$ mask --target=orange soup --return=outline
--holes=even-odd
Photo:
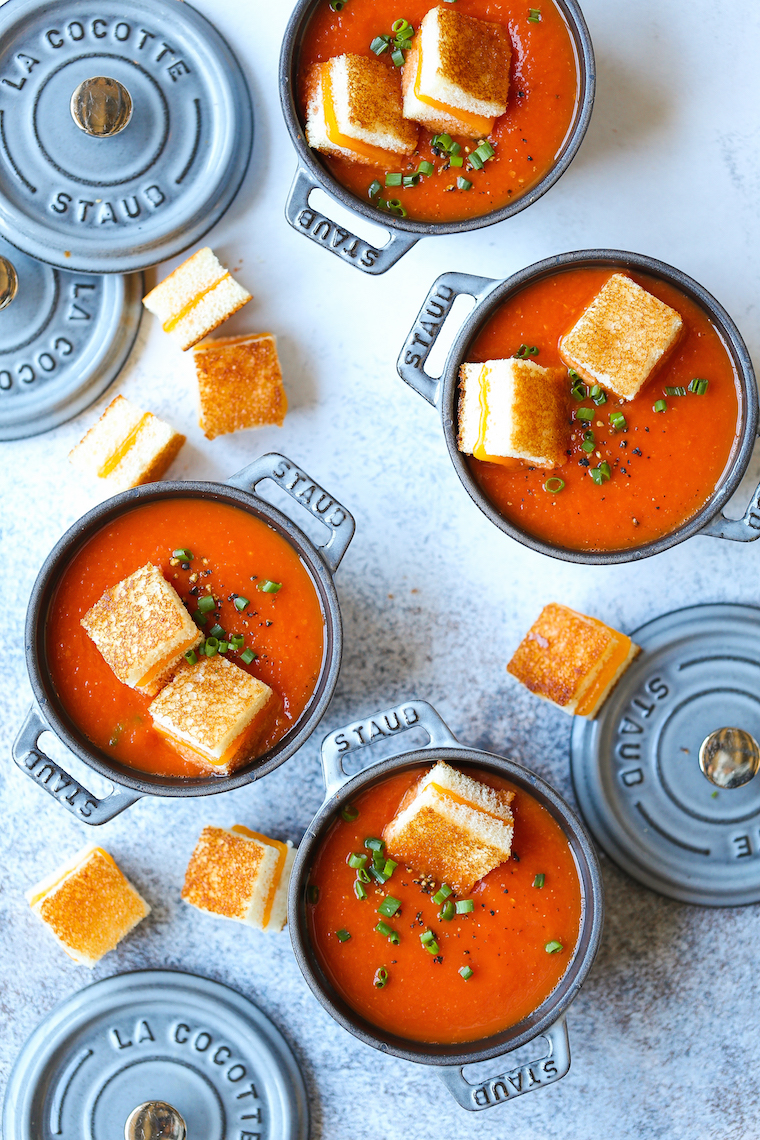
[[[244,635],[245,647],[226,656],[271,687],[282,699],[282,711],[260,751],[267,751],[298,721],[316,685],[323,661],[324,619],[311,576],[290,544],[264,522],[235,507],[203,499],[179,498],[139,506],[108,524],[85,544],[64,572],[51,606],[47,628],[47,657],[52,678],[65,711],[94,744],[124,765],[160,776],[178,777],[199,776],[201,768],[177,755],[153,727],[148,709],[152,699],[120,683],[80,624],[80,619],[107,590],[149,561],[158,566],[192,613],[198,609],[198,598],[210,592],[221,604],[207,616],[206,631],[217,621],[229,636]],[[261,592],[256,585],[267,581],[282,584],[276,593]],[[248,666],[239,656],[247,647],[258,655]],[[193,560],[172,558],[175,550],[190,551]],[[250,600],[242,611],[235,606],[236,597]]]
[[[434,896],[440,884],[430,885],[400,863],[386,884],[366,884],[367,899],[357,899],[354,887],[357,872],[346,862],[353,853],[368,854],[364,839],[378,837],[395,814],[406,792],[427,769],[421,768],[395,775],[358,795],[351,806],[360,814],[350,823],[339,817],[325,837],[310,873],[309,933],[315,952],[332,985],[354,1010],[374,1025],[410,1040],[446,1044],[483,1039],[518,1023],[540,1005],[556,987],[570,963],[579,932],[582,907],[580,885],[573,855],[560,825],[532,796],[490,773],[461,766],[471,776],[495,788],[515,791],[513,857],[480,880],[468,895],[474,910],[443,920]],[[378,908],[387,895],[401,903],[393,916],[385,919]],[[427,930],[434,932],[437,953],[428,953],[419,936]],[[395,931],[397,942],[375,929],[382,920]],[[379,989],[375,981],[378,969],[387,971],[387,982]]]
[[[477,483],[503,517],[522,530],[550,544],[577,550],[616,550],[642,545],[674,531],[701,509],[719,484],[739,439],[739,389],[734,364],[718,332],[703,309],[670,284],[648,275],[630,272],[632,279],[681,314],[685,325],[678,342],[633,400],[623,401],[608,391],[606,403],[597,407],[589,397],[579,402],[571,398],[568,378],[568,433],[565,465],[552,471],[527,467],[517,460],[508,466],[467,458],[467,463]],[[467,361],[510,358],[524,345],[538,348],[537,363],[545,367],[564,367],[557,345],[615,270],[614,267],[569,269],[527,286],[497,309],[468,350]],[[598,486],[589,476],[589,469],[607,462],[612,476]],[[689,384],[697,378],[709,381],[703,396],[688,391]],[[614,431],[610,425],[610,413],[622,413],[626,428]],[[553,475],[565,484],[556,494],[545,488]],[[592,409],[595,415],[588,423],[578,419],[578,408]],[[583,450],[587,432],[593,433],[594,451]],[[685,396],[670,396],[665,387],[688,389]],[[664,411],[653,410],[661,399],[667,404]]]
[[[516,201],[541,181],[552,167],[574,120],[579,90],[578,66],[573,41],[564,19],[553,0],[540,4],[540,22],[529,21],[530,6],[516,0],[457,0],[456,12],[490,22],[500,23],[509,29],[512,52],[507,110],[488,137],[496,153],[478,170],[470,170],[467,155],[478,146],[478,140],[455,137],[465,161],[461,168],[450,167],[446,153],[435,153],[430,144],[434,134],[420,126],[418,149],[412,156],[400,157],[392,172],[331,156],[321,156],[337,180],[360,199],[368,200],[369,186],[378,178],[383,186],[379,198],[399,202],[410,219],[431,222],[454,222],[490,213]],[[393,22],[403,16],[415,29],[435,3],[430,0],[406,0],[395,7],[384,0],[348,0],[341,12],[333,12],[326,0],[318,5],[306,32],[299,62],[299,89],[302,115],[305,121],[305,76],[310,66],[347,52],[374,58],[369,45],[379,34],[390,33]],[[385,188],[385,173],[413,174],[424,159],[435,166],[434,174],[422,176],[417,186]],[[473,184],[470,190],[458,189],[457,178],[461,175]],[[391,70],[395,69],[387,51],[381,58]]]

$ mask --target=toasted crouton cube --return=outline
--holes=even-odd
[[[560,353],[564,361],[586,381],[598,384],[626,400],[633,399],[677,340],[683,327],[683,321],[679,313],[641,287],[628,276],[617,273],[611,276],[573,327],[560,341]]]
[[[458,419],[458,449],[477,458],[497,463],[504,459],[520,459],[540,468],[556,468],[564,463],[568,437],[567,378],[564,369],[543,367],[530,360],[511,358],[477,364],[465,363],[460,368]]]
[[[458,893],[466,893],[479,879],[510,857],[513,828],[513,817],[510,805],[514,796],[512,792],[498,791],[439,760],[403,800],[400,809],[383,831],[388,853],[396,860],[449,885]]]
[[[173,336],[183,350],[187,350],[208,335],[252,299],[250,293],[234,279],[229,271],[220,263],[211,249],[205,246],[187,260],[142,299],[144,306],[161,320],[164,331]]]
[[[286,924],[288,886],[296,851],[290,842],[283,843],[236,824],[230,829],[208,826],[204,828],[188,864],[182,894],[183,900],[209,914],[234,920],[269,933],[280,932]]]
[[[194,664],[184,664],[148,708],[156,729],[182,758],[201,764],[203,771],[216,775],[227,775],[255,757],[263,741],[271,730],[281,707],[280,699],[269,686],[221,656],[203,657]]]
[[[119,680],[130,687],[149,695],[155,695],[185,653],[199,644],[202,636],[176,591],[155,565],[148,563],[106,591],[81,620],[81,624]]]
[[[623,673],[641,650],[630,639],[597,619],[579,613],[565,606],[551,603],[545,607],[517,649],[506,670],[536,695],[551,702],[569,714],[593,718]]]
[[[69,461],[84,473],[105,480],[114,493],[161,479],[185,442],[185,437],[150,412],[143,412],[120,394],[109,405],[95,424],[69,454]]]
[[[25,893],[34,913],[42,920],[67,954],[77,962],[91,968],[109,951],[113,949],[149,913],[151,909],[136,889],[125,877],[109,854],[101,847],[90,844]]]
[[[211,339],[195,347],[193,353],[199,389],[200,425],[208,439],[238,430],[266,425],[282,426],[288,406],[277,353],[276,338],[270,334]]]
[[[378,59],[351,54],[345,54],[312,66],[307,76],[307,111],[306,134],[309,146],[326,154],[347,158],[358,163],[378,166],[386,170],[395,164],[400,156],[412,154],[417,144],[418,127],[403,118],[400,75]]]
[[[505,113],[508,98],[511,45],[508,29],[501,24],[487,22],[440,5],[429,10],[421,22],[403,68],[403,111],[405,118],[418,122],[429,130],[474,138],[486,137],[493,130],[495,119]]]

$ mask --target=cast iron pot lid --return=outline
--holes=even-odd
[[[51,1012],[25,1043],[12,1072],[4,1102],[3,1135],[6,1140],[124,1140],[125,1123],[131,1112],[145,1101],[158,1100],[171,1104],[185,1120],[188,1140],[304,1140],[308,1137],[308,1105],[301,1072],[283,1036],[254,1004],[224,985],[192,975],[156,969],[109,977],[76,993]]]
[[[226,42],[205,18],[183,0],[100,0],[94,5],[85,0],[7,0],[0,15],[0,234],[32,256],[64,268],[94,273],[129,272],[157,264],[196,243],[224,214],[240,186],[249,161],[253,129],[250,95],[238,62]],[[91,136],[75,122],[70,101],[80,85],[97,76],[114,80],[127,91],[133,113],[118,117],[119,132],[106,137]]]
[[[575,717],[571,734],[571,769],[575,792],[584,818],[598,843],[623,870],[652,890],[681,901],[712,907],[760,902],[760,774],[738,789],[717,789],[700,771],[698,750],[709,733],[724,727],[741,728],[760,740],[760,609],[743,605],[715,604],[689,607],[663,615],[630,634],[642,650],[593,721]]]
[[[18,251],[0,237],[0,257],[12,266],[17,281],[16,292],[8,306],[0,310],[0,441],[21,438],[42,433],[79,414],[105,391],[124,365],[138,332],[142,311],[142,276],[97,276],[59,271]]]

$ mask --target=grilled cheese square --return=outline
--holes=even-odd
[[[403,67],[403,115],[434,132],[446,132],[476,139],[490,135],[497,117],[505,114],[508,97],[511,44],[508,29],[501,24],[486,22],[439,5],[428,11],[420,25]]]
[[[181,897],[188,903],[209,914],[234,920],[270,933],[281,931],[286,924],[288,886],[296,851],[290,842],[283,843],[239,825],[229,829],[207,826],[203,830],[189,862]]]
[[[593,718],[614,686],[640,650],[630,639],[597,619],[581,614],[565,606],[553,603],[546,606],[517,649],[506,670],[538,696],[551,702],[569,714]]]
[[[92,968],[106,953],[114,948],[149,913],[151,909],[136,889],[125,877],[112,858],[103,848],[92,843],[28,891],[26,896],[34,913],[42,920],[68,955],[80,964]]]
[[[239,430],[267,425],[282,426],[288,406],[278,357],[275,337],[269,334],[212,339],[196,346],[193,353],[199,391],[200,425],[208,439]]]
[[[378,59],[351,54],[345,54],[312,66],[308,74],[306,83],[307,105],[306,135],[309,146],[323,153],[386,169],[393,167],[400,156],[411,155],[417,146],[418,127],[404,119],[402,112],[401,81],[397,72]]]
[[[450,886],[456,893],[466,893],[481,878],[510,857],[513,829],[512,792],[498,791],[439,761],[407,795],[395,817],[386,827],[383,834],[388,852],[395,860]]]
[[[201,340],[251,300],[251,294],[234,279],[229,271],[222,265],[209,247],[204,246],[143,298],[143,305],[161,321],[163,330],[173,336],[183,350],[187,350]]]
[[[151,703],[149,709],[155,727],[181,757],[202,765],[205,771],[215,775],[227,775],[255,757],[263,741],[270,731],[281,706],[280,699],[268,685],[252,676],[239,666],[218,655],[212,658],[202,657],[192,665],[183,662],[172,679]]]
[[[106,591],[81,620],[81,624],[119,680],[130,687],[154,696],[185,653],[199,644],[202,636],[176,591],[157,566],[148,563]]]
[[[503,360],[491,360],[481,364],[464,363],[459,373],[458,442],[459,450],[476,458],[497,463],[506,458],[522,460],[536,467],[554,468],[564,464],[568,437],[567,376],[562,368],[542,368],[533,361],[512,358]]]
[[[623,274],[617,273],[610,277],[573,327],[559,342],[561,358],[586,381],[598,384],[626,400],[633,399],[677,340],[684,325],[680,314]]]
[[[98,420],[69,454],[70,463],[84,473],[105,480],[114,493],[161,479],[185,442],[185,436],[178,433],[168,424],[149,412],[144,412],[119,394],[109,405]]]

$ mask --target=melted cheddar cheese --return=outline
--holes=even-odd
[[[392,153],[353,138],[342,133],[338,125],[333,96],[333,89],[329,63],[324,63],[321,68],[321,83],[324,117],[328,137],[331,143],[360,155],[376,165],[386,168],[392,167],[396,161],[396,156]]]
[[[285,843],[269,838],[242,825],[234,825],[232,830],[248,837],[253,838],[269,846],[275,847],[278,852],[278,861],[272,878],[272,882],[265,906],[262,921],[263,929],[268,926],[274,901],[282,876],[288,849]]]
[[[593,709],[600,696],[612,680],[628,656],[631,646],[631,638],[616,633],[618,640],[609,657],[600,670],[598,675],[578,704],[575,710],[576,715],[585,716]]]
[[[418,56],[416,73],[414,83],[414,95],[422,103],[438,111],[449,115],[470,128],[474,136],[486,137],[493,128],[495,120],[460,109],[421,93],[420,86],[422,71],[422,48],[418,36],[417,48]]]

